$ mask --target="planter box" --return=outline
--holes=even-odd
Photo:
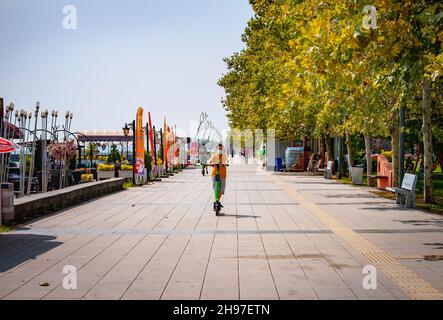
[[[119,171],[119,178],[121,178],[132,179],[133,175],[133,172],[131,171]]]
[[[114,178],[115,174],[115,172],[113,171],[98,171],[98,178],[99,182],[101,180]],[[119,171],[119,178],[133,179],[132,178],[132,171]]]
[[[115,174],[114,171],[98,171],[98,181],[106,179],[109,179],[114,178]]]
[[[153,179],[153,172],[152,170],[148,172],[146,168],[145,167],[145,171],[144,173],[145,177],[145,181],[148,181],[149,179],[149,181]]]

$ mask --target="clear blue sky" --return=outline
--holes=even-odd
[[[6,103],[13,102],[20,108],[32,110],[36,100],[40,101],[43,109],[71,110],[75,114],[73,126],[76,130],[95,129],[119,130],[126,121],[133,119],[137,105],[152,112],[155,123],[160,124],[164,115],[184,129],[188,129],[190,120],[196,119],[202,110],[208,112],[211,120],[220,128],[227,126],[225,114],[220,101],[225,92],[215,83],[226,70],[222,58],[242,49],[241,34],[253,13],[247,0],[172,0],[168,1],[140,0],[65,0],[0,0],[0,49],[0,96],[4,98]],[[78,29],[66,31],[63,27],[63,6],[73,4],[77,8]]]

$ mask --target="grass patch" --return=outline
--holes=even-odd
[[[2,226],[0,226],[0,233],[5,233],[15,231],[13,230],[17,227],[16,226],[15,224],[6,224]]]
[[[433,177],[433,193],[434,203],[430,204],[424,203],[423,198],[423,179],[418,179],[416,187],[416,204],[417,208],[436,214],[443,215],[443,173],[434,172]],[[395,200],[396,197],[394,193],[389,192],[378,189],[371,190],[371,192],[381,197],[389,199]],[[345,184],[352,184],[352,180],[348,177],[344,177],[340,179],[335,179],[337,182]],[[367,177],[363,177],[363,182],[361,186],[367,186]]]
[[[337,182],[345,184],[349,184],[352,185],[352,181],[351,177],[345,176],[339,179],[338,179],[335,177],[333,177]],[[353,185],[354,186],[359,187],[363,187],[367,186],[367,178],[365,175],[362,180],[362,184],[360,185]]]
[[[133,184],[132,181],[126,181],[125,183],[124,181],[123,188],[125,190],[126,190],[136,186],[136,185]]]
[[[144,184],[136,185],[138,184],[133,184],[132,181],[126,181],[123,185],[123,189],[126,190],[131,188],[142,187],[143,185]]]
[[[423,209],[437,213],[443,215],[443,174],[434,172],[433,177],[433,195],[434,203],[428,204],[423,202],[423,180],[419,179],[417,182],[416,195],[417,207]]]

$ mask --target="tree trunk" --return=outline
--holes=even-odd
[[[422,145],[420,142],[417,147],[417,159],[413,168],[413,174],[416,174],[417,170],[418,167],[421,160],[422,149]],[[443,171],[443,168],[442,169]]]
[[[326,161],[331,161],[333,159],[332,150],[332,146],[331,139],[329,135],[330,134],[327,134],[325,140],[326,138],[326,147],[327,157]],[[326,164],[327,166],[327,163]]]
[[[352,140],[350,135],[347,131],[346,133],[346,143],[349,163],[349,168],[354,167],[354,160],[353,149]],[[349,175],[351,175],[350,169],[349,169]]]
[[[432,146],[432,109],[431,86],[431,81],[428,79],[423,79],[421,84],[422,92],[423,96],[422,97],[421,105],[423,122],[422,126],[423,144],[423,151],[424,173],[424,199],[425,203],[432,203],[433,190],[432,171],[432,153],[433,155]]]
[[[393,186],[397,186],[398,185],[399,163],[399,155],[398,151],[399,147],[399,126],[398,111],[394,110],[392,114],[391,121],[390,131],[391,137],[392,161],[392,167],[393,173],[392,182]]]
[[[367,135],[364,136],[365,144],[366,155],[367,169],[367,174],[368,176],[372,174],[372,168],[371,149],[371,137]],[[368,180],[368,187],[369,185],[369,178]]]
[[[324,164],[325,158],[325,139],[323,134],[320,138],[319,146],[319,150],[320,158],[323,162],[323,165],[326,165]]]

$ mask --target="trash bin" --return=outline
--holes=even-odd
[[[2,223],[6,223],[14,219],[14,188],[12,183],[2,183],[1,186],[1,209],[0,209],[2,217]]]
[[[351,170],[352,184],[356,185],[360,185],[362,184],[364,168],[362,167],[351,167]]]
[[[275,171],[283,171],[283,159],[281,157],[277,157],[276,160],[276,164]]]

